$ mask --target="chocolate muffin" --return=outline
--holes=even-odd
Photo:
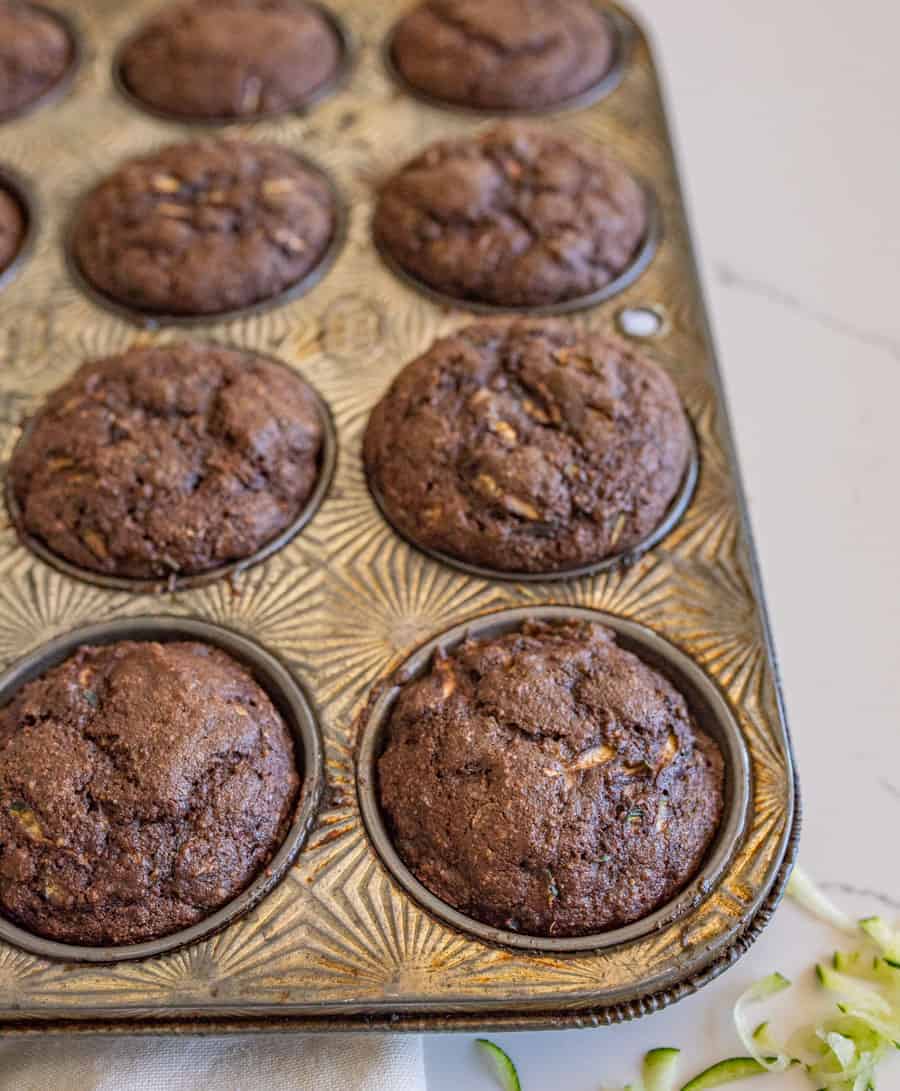
[[[69,562],[94,572],[127,578],[162,579],[191,575],[249,557],[293,522],[305,505],[318,478],[323,425],[311,388],[282,365],[254,355],[204,344],[183,343],[156,347],[134,347],[119,356],[85,364],[48,399],[26,431],[10,463],[10,486],[20,529]]]
[[[648,230],[648,207],[642,187],[605,149],[591,142],[516,123],[506,123],[481,135],[437,142],[391,177],[380,191],[373,222],[374,236],[382,251],[406,272],[433,289],[460,300],[499,306],[546,306],[574,301],[608,286],[636,259]]]
[[[670,900],[696,874],[718,826],[723,808],[723,760],[716,744],[697,727],[683,698],[664,677],[617,644],[613,632],[596,623],[526,624],[522,630],[484,641],[468,640],[447,656],[438,656],[427,675],[404,686],[391,713],[385,750],[378,763],[380,800],[399,854],[418,879],[437,897],[484,924],[552,938],[591,934],[634,922]]]
[[[149,313],[180,315],[216,314],[266,301],[299,282],[320,263],[335,231],[336,201],[326,178],[303,164],[287,149],[271,144],[207,140],[172,146],[126,163],[91,191],[79,211],[72,239],[73,253],[83,275],[96,289],[120,304]]]
[[[4,271],[14,260],[23,242],[26,230],[26,220],[22,209],[17,199],[7,191],[0,189],[0,274]]]
[[[152,109],[181,117],[199,119],[249,119],[264,114],[289,111],[305,104],[334,76],[341,61],[341,45],[331,24],[319,10],[299,0],[193,0],[166,8],[148,21],[125,47],[120,60],[120,72],[126,87]]]
[[[27,3],[21,3],[16,0],[0,0],[0,120],[14,115],[39,99],[60,81],[74,60],[73,44],[62,23],[46,12]]]
[[[613,59],[614,43],[609,23],[591,0],[493,0],[488,5],[481,0],[427,0],[398,22],[392,42],[392,58],[397,69],[410,85],[431,97],[464,106],[492,110],[538,109],[553,106],[588,90],[605,76]]]
[[[682,485],[691,454],[689,425],[672,381],[662,369],[617,339],[579,332],[561,320],[497,320],[475,324],[439,341],[401,372],[372,413],[364,438],[364,459],[369,483],[389,520],[405,536],[421,546],[472,564],[506,572],[555,573],[592,564],[633,549],[658,527]]]
[[[244,890],[277,851],[292,821],[299,781],[291,734],[267,696],[244,668],[220,650],[199,643],[126,643],[84,648],[24,687],[0,714],[0,911],[33,933],[63,942],[94,945],[135,943],[163,936],[200,921]]]

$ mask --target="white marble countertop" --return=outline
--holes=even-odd
[[[893,905],[900,917],[900,873],[896,867],[900,809],[900,311],[900,231],[896,210],[900,194],[900,72],[896,60],[900,7],[888,0],[753,0],[640,0],[632,6],[651,30],[662,69],[733,418],[798,757],[805,817],[801,861],[856,913]],[[670,1010],[626,1026],[597,1030],[496,1035],[518,1063],[525,1091],[591,1091],[635,1077],[643,1051],[664,1044],[683,1048],[685,1078],[715,1060],[741,1051],[731,1026],[730,1005],[748,983],[776,968],[804,983],[802,996],[816,1000],[808,969],[836,944],[836,937],[785,904],[753,951],[720,979]],[[486,1091],[495,1085],[467,1036],[432,1036],[426,1043],[429,1091]],[[800,1074],[754,1079],[753,1089],[810,1087]],[[900,1088],[900,1061],[885,1072],[880,1088]]]

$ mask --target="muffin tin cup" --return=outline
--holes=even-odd
[[[331,270],[342,250],[347,237],[349,214],[344,198],[332,174],[328,170],[291,148],[291,155],[301,166],[324,179],[328,185],[334,201],[334,224],[332,236],[317,264],[298,280],[275,295],[248,305],[223,311],[199,314],[174,314],[145,310],[131,306],[103,292],[93,284],[82,270],[74,251],[74,240],[81,212],[86,199],[103,178],[96,180],[74,204],[74,213],[65,229],[63,243],[66,267],[71,278],[80,291],[95,304],[145,330],[155,330],[162,327],[189,328],[205,327],[270,311],[295,301],[310,292]],[[148,155],[154,149],[147,148]]]
[[[39,205],[32,185],[18,172],[7,166],[0,166],[0,189],[6,192],[19,206],[24,219],[24,232],[17,251],[8,265],[0,271],[0,290],[6,287],[19,275],[35,248],[38,230]]]
[[[246,125],[288,117],[301,118],[310,113],[313,108],[342,89],[349,79],[355,63],[356,51],[353,37],[345,23],[337,14],[324,5],[309,0],[303,5],[314,9],[321,14],[337,38],[341,55],[337,68],[331,76],[311,91],[301,104],[287,109],[267,111],[246,116],[234,117],[227,116],[199,117],[167,111],[147,103],[131,90],[123,74],[122,63],[126,50],[140,34],[143,28],[139,28],[120,43],[115,52],[112,64],[112,81],[117,90],[130,105],[145,114],[163,121],[203,128],[220,128],[239,125]]]
[[[469,117],[489,118],[538,117],[586,108],[607,97],[620,85],[624,77],[633,38],[630,24],[614,9],[604,9],[603,14],[612,33],[613,52],[608,70],[594,84],[572,96],[544,106],[528,107],[481,107],[448,101],[432,95],[408,81],[394,61],[394,40],[400,22],[394,24],[383,42],[382,53],[383,65],[391,79],[407,94],[428,106]]]
[[[390,873],[408,895],[435,917],[454,928],[495,945],[538,953],[567,953],[602,950],[633,942],[665,927],[699,905],[712,891],[746,834],[751,789],[750,762],[745,740],[726,700],[711,679],[690,658],[653,631],[640,624],[594,609],[558,606],[512,608],[457,625],[419,648],[399,669],[371,707],[360,736],[357,759],[357,788],[362,819],[375,849]],[[725,763],[725,806],[719,829],[698,872],[673,899],[636,922],[598,933],[573,937],[543,937],[496,928],[466,915],[433,894],[408,868],[396,850],[379,803],[377,764],[383,750],[392,710],[403,686],[427,673],[436,651],[450,652],[468,638],[491,639],[514,630],[528,621],[583,621],[599,623],[615,631],[618,643],[668,678],[684,697],[699,726],[719,744]]]
[[[453,296],[431,286],[404,267],[372,233],[373,244],[383,263],[397,278],[423,295],[447,308],[464,310],[478,315],[501,316],[553,316],[566,315],[596,306],[618,295],[638,280],[651,264],[663,237],[663,222],[658,200],[651,186],[644,179],[636,178],[644,192],[647,209],[647,229],[637,252],[627,267],[616,277],[606,285],[592,293],[548,304],[526,305],[503,305]]]
[[[70,43],[71,55],[68,65],[58,80],[40,95],[17,109],[6,113],[0,112],[0,126],[23,117],[63,99],[69,92],[80,71],[85,55],[83,40],[75,20],[71,15],[39,3],[33,3],[29,1],[26,6],[48,17],[61,26]]]
[[[525,572],[501,570],[467,562],[450,554],[423,545],[399,528],[390,517],[382,495],[366,473],[368,490],[381,515],[395,533],[420,552],[440,562],[479,579],[520,583],[544,583],[580,579],[619,567],[626,567],[633,564],[658,544],[677,526],[691,502],[699,476],[700,467],[699,448],[695,430],[692,423],[689,429],[690,441],[688,464],[677,492],[663,518],[650,534],[629,549],[612,555],[597,562],[567,569],[543,572]]]
[[[77,565],[51,550],[43,541],[33,536],[24,528],[22,510],[14,494],[10,474],[5,475],[4,491],[8,514],[20,540],[29,550],[47,564],[68,576],[106,589],[142,593],[178,592],[203,587],[224,578],[235,580],[245,571],[286,547],[311,521],[321,506],[332,484],[338,456],[338,443],[333,417],[327,404],[315,388],[299,373],[277,358],[252,350],[254,355],[277,364],[306,386],[313,394],[322,428],[322,445],[319,456],[319,472],[313,489],[300,512],[281,532],[247,557],[197,573],[173,578],[133,578],[105,574]],[[35,416],[24,427],[14,450],[26,443],[36,422]],[[247,351],[218,341],[213,347]]]
[[[218,647],[250,670],[285,721],[294,738],[302,781],[293,821],[277,853],[243,892],[196,924],[163,937],[139,943],[116,946],[87,946],[54,941],[23,929],[0,914],[0,939],[42,957],[73,962],[108,963],[149,958],[207,938],[252,910],[282,879],[300,850],[315,819],[324,784],[323,748],[315,712],[298,683],[279,661],[253,641],[233,631],[205,621],[175,617],[151,616],[116,620],[76,629],[43,645],[0,675],[0,707],[4,707],[21,687],[71,656],[82,645],[101,645],[124,641],[197,641]]]

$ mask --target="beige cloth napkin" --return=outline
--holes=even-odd
[[[0,1040],[0,1090],[13,1091],[426,1091],[422,1038],[414,1036],[361,1033],[355,1034],[225,1036],[212,1038],[75,1038],[57,1037]]]

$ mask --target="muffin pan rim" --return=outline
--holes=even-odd
[[[71,55],[69,62],[58,79],[34,99],[11,111],[5,113],[0,110],[0,126],[22,119],[33,112],[61,101],[69,94],[82,68],[86,55],[86,49],[78,19],[68,11],[62,11],[34,0],[25,0],[26,6],[47,16],[61,26],[66,35],[70,45]]]
[[[625,165],[631,176],[640,186],[647,204],[647,224],[640,243],[632,259],[622,271],[607,284],[591,293],[547,304],[523,304],[507,305],[453,296],[430,285],[405,268],[377,237],[373,229],[376,204],[373,208],[369,229],[371,243],[380,260],[393,275],[404,284],[437,304],[481,316],[502,317],[549,317],[573,314],[593,307],[612,299],[636,283],[651,265],[664,239],[664,227],[662,210],[654,188],[648,181]]]
[[[140,26],[124,36],[114,50],[110,68],[111,80],[116,91],[131,107],[154,119],[191,128],[222,130],[235,125],[248,125],[285,118],[304,118],[323,102],[343,89],[352,77],[357,57],[357,47],[353,34],[341,16],[319,0],[302,0],[302,4],[320,13],[336,36],[340,51],[340,59],[332,75],[315,88],[301,104],[282,110],[275,110],[244,116],[233,117],[225,116],[203,117],[173,113],[151,105],[142,100],[129,86],[122,70],[123,57],[127,49],[139,36],[145,27]]]
[[[424,105],[449,113],[454,113],[472,119],[492,119],[537,118],[575,111],[598,104],[614,93],[621,85],[628,67],[634,36],[631,26],[614,7],[590,0],[601,12],[612,33],[613,52],[609,66],[602,76],[590,86],[579,92],[553,103],[536,107],[482,107],[446,100],[430,94],[408,81],[394,60],[394,38],[401,22],[414,8],[404,13],[391,25],[381,44],[381,58],[383,67],[390,79],[408,95]]]
[[[380,515],[395,534],[417,551],[447,566],[479,579],[517,583],[557,583],[576,580],[616,569],[630,567],[666,539],[677,527],[689,509],[699,480],[701,469],[700,445],[694,423],[688,410],[681,404],[688,422],[689,440],[688,462],[676,492],[656,527],[631,548],[590,563],[567,569],[535,572],[506,571],[466,561],[451,554],[423,545],[397,527],[385,508],[382,492],[375,486],[365,465],[363,471],[368,491]]]
[[[3,496],[7,512],[21,544],[39,559],[56,570],[79,581],[110,590],[119,590],[135,594],[180,592],[204,587],[223,579],[237,579],[246,571],[284,549],[311,523],[327,499],[335,477],[339,455],[337,430],[330,406],[312,382],[281,358],[253,349],[245,349],[235,343],[186,338],[196,344],[253,355],[276,364],[306,386],[313,396],[322,429],[322,444],[319,456],[319,469],[315,484],[302,508],[285,528],[246,557],[196,573],[179,576],[174,579],[117,576],[87,569],[54,552],[44,542],[27,531],[22,524],[22,511],[14,492],[9,467],[17,451],[30,437],[46,399],[23,424],[6,467],[3,486]],[[92,362],[92,358],[83,360],[79,367]]]
[[[192,314],[176,314],[142,310],[120,301],[97,288],[83,271],[74,251],[75,237],[83,206],[96,188],[133,159],[148,157],[170,146],[185,146],[203,139],[200,135],[185,139],[163,139],[141,151],[138,155],[121,158],[112,169],[96,178],[72,200],[68,216],[63,225],[60,239],[66,273],[74,285],[91,303],[144,330],[153,331],[164,328],[185,329],[209,326],[265,313],[295,302],[310,292],[332,271],[347,243],[350,223],[350,210],[346,199],[331,170],[292,146],[279,144],[305,169],[320,176],[327,184],[332,197],[334,218],[332,234],[319,260],[304,276],[275,295],[244,306],[223,311]],[[211,140],[241,142],[249,145],[279,143],[268,139],[259,139],[253,135],[244,135],[236,139],[223,136],[209,136]]]
[[[0,939],[40,957],[69,962],[110,963],[141,960],[172,951],[210,937],[250,912],[282,881],[302,849],[315,820],[324,790],[324,749],[318,717],[311,700],[286,664],[254,640],[228,627],[196,618],[153,614],[98,622],[72,629],[33,650],[0,674],[0,707],[5,707],[21,687],[71,656],[81,646],[110,644],[125,641],[157,641],[165,643],[189,640],[218,647],[248,669],[287,724],[293,738],[301,784],[290,827],[275,854],[244,890],[195,924],[155,939],[124,945],[82,945],[49,939],[16,924],[0,908]]]
[[[460,623],[420,645],[391,675],[364,715],[356,751],[356,784],[361,817],[373,850],[399,887],[431,915],[457,931],[498,946],[537,954],[595,952],[631,943],[672,924],[708,897],[715,889],[747,831],[751,798],[751,767],[748,748],[734,713],[716,683],[693,659],[648,626],[606,611],[585,607],[538,605],[497,610]],[[527,620],[548,621],[581,620],[602,624],[614,630],[618,644],[667,677],[684,697],[698,725],[718,743],[725,765],[725,801],[722,818],[700,868],[673,898],[633,923],[598,933],[567,937],[543,937],[497,928],[468,915],[436,896],[416,877],[395,848],[379,803],[377,766],[391,712],[403,686],[420,677],[430,667],[435,651],[454,649],[467,638],[491,638],[518,629]]]

